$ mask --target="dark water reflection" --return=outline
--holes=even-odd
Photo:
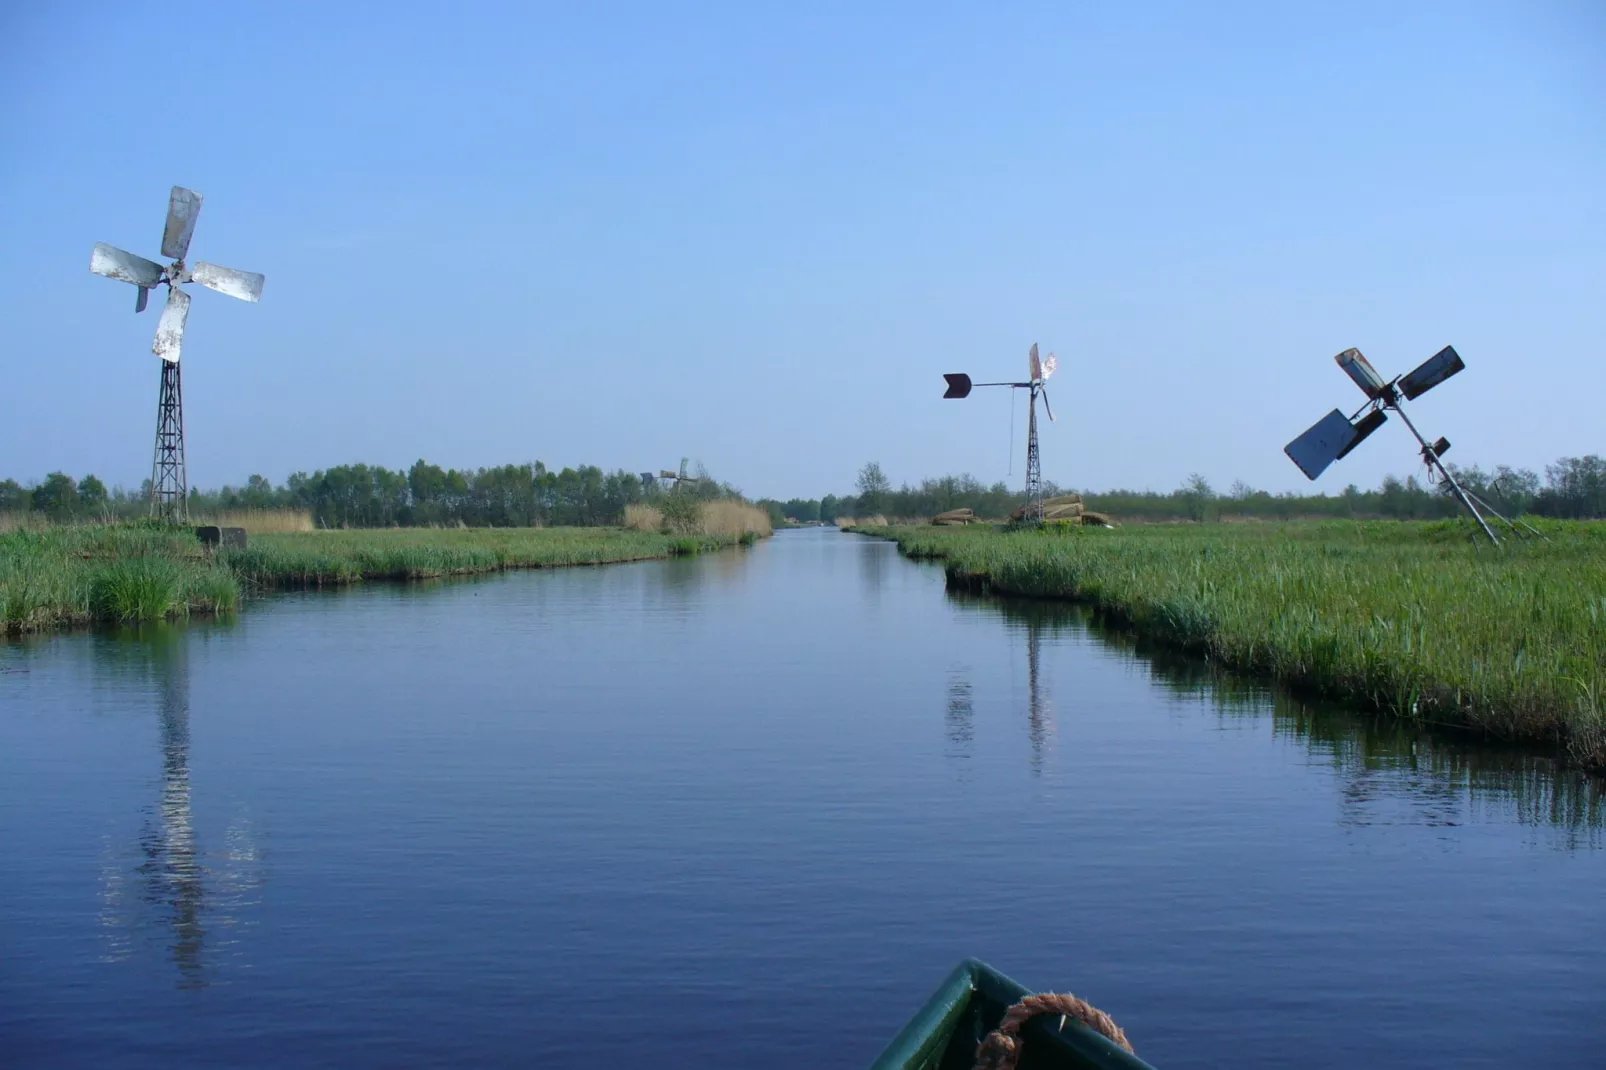
[[[1598,787],[1530,754],[1446,739],[1287,695],[1102,630],[1075,606],[951,597],[937,567],[903,561],[890,544],[815,530],[700,559],[289,596],[254,605],[234,621],[0,645],[0,1066],[864,1065],[957,959],[974,953],[1033,985],[1074,989],[1114,1012],[1156,1066],[1599,1066],[1606,1039],[1603,807]]]
[[[1434,732],[1390,718],[1357,712],[1335,703],[1309,700],[1102,624],[1087,607],[1045,601],[983,597],[949,591],[948,598],[972,611],[996,613],[1023,637],[1031,684],[1026,730],[1033,741],[1033,770],[1040,764],[1041,739],[1052,730],[1052,717],[1039,693],[1038,662],[1044,637],[1091,637],[1145,665],[1152,679],[1172,694],[1198,700],[1224,720],[1259,726],[1269,717],[1272,736],[1300,743],[1313,760],[1331,765],[1341,779],[1341,822],[1355,826],[1402,820],[1429,826],[1454,826],[1470,820],[1474,814],[1499,815],[1522,825],[1554,827],[1566,833],[1558,846],[1600,848],[1606,819],[1606,783],[1523,747],[1494,744],[1470,734]]]

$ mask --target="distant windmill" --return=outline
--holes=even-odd
[[[660,470],[660,477],[666,482],[670,483],[672,487],[677,488],[683,484],[695,484],[701,481],[698,477],[688,475],[688,458],[682,458],[678,473],[667,470]]]
[[[137,285],[136,313],[145,310],[149,291],[162,282],[168,286],[168,296],[157,326],[153,350],[163,361],[151,486],[151,513],[173,522],[182,522],[188,516],[180,371],[179,361],[190,298],[179,286],[192,281],[225,294],[254,303],[260,299],[265,276],[201,262],[187,268],[185,259],[202,203],[202,195],[174,185],[160,252],[173,261],[168,267],[102,243],[95,245],[90,266],[91,272]]]
[[[1035,406],[1040,395],[1049,419],[1054,420],[1046,392],[1046,381],[1057,369],[1057,358],[1052,353],[1040,360],[1037,343],[1033,343],[1029,351],[1029,382],[1002,382],[973,384],[967,373],[953,373],[943,375],[948,384],[944,399],[962,399],[967,397],[973,387],[989,387],[998,386],[1029,390],[1029,410],[1026,485],[1027,507],[1026,515],[1040,522],[1043,520],[1043,502]]]
[[[1430,445],[1403,411],[1403,400],[1414,400],[1466,367],[1452,346],[1447,346],[1406,375],[1386,382],[1356,348],[1347,349],[1333,358],[1368,397],[1368,401],[1349,418],[1336,408],[1284,448],[1284,452],[1313,481],[1333,462],[1342,458],[1387,421],[1387,410],[1396,411],[1421,446],[1421,456],[1433,478],[1444,481],[1494,544],[1500,542],[1480,511],[1478,505],[1518,532],[1517,526],[1496,511],[1475,494],[1462,487],[1441,459],[1451,444],[1442,436]]]

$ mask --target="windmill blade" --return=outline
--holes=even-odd
[[[170,195],[170,206],[165,226],[161,250],[163,256],[176,260],[184,260],[191,240],[202,203],[202,195],[179,186],[173,186]]]
[[[1356,430],[1342,412],[1335,409],[1286,446],[1284,452],[1311,480],[1315,480],[1328,466],[1352,446],[1356,438]]]
[[[1452,346],[1447,346],[1401,379],[1398,385],[1407,399],[1415,399],[1465,368],[1464,363]]]
[[[93,249],[90,268],[93,273],[134,284],[143,288],[153,287],[161,281],[164,270],[161,265],[132,253],[98,242]]]
[[[190,302],[190,296],[176,285],[170,285],[168,299],[160,317],[152,350],[164,360],[176,363],[180,358],[182,339]]]
[[[1345,456],[1386,422],[1388,418],[1386,412],[1381,409],[1375,409],[1353,425],[1355,437],[1340,449],[1334,459],[1341,459]]]
[[[1369,398],[1375,399],[1381,395],[1385,388],[1385,382],[1358,349],[1352,347],[1335,356],[1335,360],[1344,371]]]
[[[1033,381],[1039,381],[1042,377],[1041,364],[1039,358],[1038,345],[1034,342],[1030,348],[1028,364],[1029,370],[1029,379]]]
[[[1051,377],[1057,369],[1058,364],[1056,355],[1051,353],[1041,361],[1042,374],[1041,378],[1045,381]]]
[[[141,285],[138,290],[138,295],[136,301],[136,314],[143,312],[148,307],[148,297],[150,289]]]
[[[192,281],[221,293],[251,302],[259,301],[266,277],[259,273],[241,271],[198,261],[188,275]]]
[[[1049,402],[1048,397],[1046,393],[1046,389],[1039,388],[1039,392],[1042,398],[1047,416],[1052,423],[1055,420]]]

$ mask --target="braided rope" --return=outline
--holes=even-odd
[[[978,1046],[974,1070],[1014,1070],[1022,1049],[1019,1032],[1031,1018],[1043,1014],[1055,1014],[1074,1019],[1104,1036],[1131,1054],[1133,1049],[1124,1032],[1109,1015],[1073,995],[1046,993],[1027,996],[1007,1010],[997,1029],[987,1035]]]

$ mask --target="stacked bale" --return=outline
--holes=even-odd
[[[960,508],[941,513],[932,518],[931,524],[938,526],[962,526],[978,522],[979,519],[971,508]]]
[[[1082,495],[1072,494],[1043,500],[1043,520],[1071,520],[1081,517],[1084,511]],[[1012,519],[1018,521],[1025,519],[1028,506],[1022,505],[1011,514]]]

